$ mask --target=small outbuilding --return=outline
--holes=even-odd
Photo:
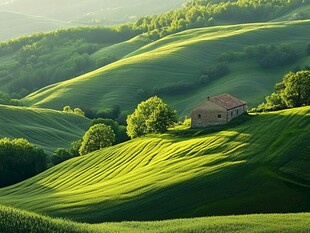
[[[225,124],[244,113],[247,109],[246,104],[248,104],[244,101],[234,97],[228,94],[223,94],[216,96],[212,97],[208,97],[205,101],[196,106],[192,109],[191,120],[191,128],[200,128],[209,126],[214,125]]]

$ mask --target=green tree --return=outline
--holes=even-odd
[[[294,73],[291,72],[284,76],[284,78],[282,82],[284,88],[281,92],[281,96],[283,100],[288,108],[295,107],[299,107],[303,105],[309,105],[310,103],[310,71],[308,70],[304,70],[306,71],[301,71]]]
[[[73,113],[77,115],[85,116],[84,110],[83,112],[80,108],[74,108]]]
[[[126,133],[126,127],[122,125],[118,125],[120,124],[118,122],[111,119],[98,118],[91,120],[91,125],[100,124],[104,124],[111,127],[111,128],[115,134],[115,143],[113,144],[117,144],[122,142],[130,140]],[[125,127],[125,131],[124,129]]]
[[[137,107],[133,113],[127,117],[127,135],[133,138],[144,135],[150,133],[162,133],[164,132],[177,121],[176,116],[176,111],[171,110],[168,105],[163,102],[163,100],[156,96],[154,96],[145,101],[141,102]]]
[[[78,140],[72,142],[71,145],[71,146],[68,151],[70,152],[70,153],[73,157],[81,155],[79,154],[79,150],[80,150],[82,143],[82,139],[78,139]]]
[[[299,107],[305,105],[310,105],[310,70],[302,70],[304,71],[299,71],[295,73],[291,72],[284,76],[282,82],[276,84],[275,88],[275,92],[265,98],[265,102],[259,105],[257,109],[259,111],[272,110],[276,110],[295,107]]]
[[[51,156],[51,158],[53,165],[56,165],[73,157],[68,150],[67,150],[63,148],[57,148],[53,153]]]
[[[79,150],[80,155],[84,155],[91,152],[102,148],[107,147],[112,145],[115,139],[115,135],[111,127],[104,124],[96,124],[92,126],[91,126],[89,130],[85,133],[82,140],[82,144]]]
[[[63,107],[63,112],[66,112],[73,113],[73,111],[69,105]]]

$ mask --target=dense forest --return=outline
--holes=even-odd
[[[248,22],[267,21],[277,18],[289,11],[309,3],[301,0],[249,0],[227,1],[205,0],[194,0],[185,4],[183,8],[155,16],[142,17],[132,24],[125,24],[120,26],[110,27],[80,27],[55,31],[48,33],[41,33],[28,37],[23,37],[0,43],[0,85],[1,83],[0,103],[7,103],[12,99],[19,99],[34,91],[51,84],[62,81],[67,80],[115,61],[113,58],[109,59],[92,59],[91,55],[105,46],[122,42],[141,34],[146,33],[150,40],[156,40],[170,34],[192,28]],[[155,94],[165,93],[167,90],[155,90]],[[299,14],[293,19],[307,17]],[[178,89],[182,90],[184,85],[182,84]],[[18,103],[16,100],[12,103]]]
[[[133,26],[134,29],[139,29],[150,34],[152,37],[157,38],[165,36],[169,34],[185,30],[186,29],[210,26],[224,24],[229,24],[253,22],[269,21],[270,20],[275,19],[280,16],[291,10],[306,4],[303,0],[226,0],[222,1],[216,0],[194,0],[185,4],[185,6],[181,9],[171,11],[158,16],[144,17],[140,18]],[[297,16],[300,20],[303,16],[299,15]]]

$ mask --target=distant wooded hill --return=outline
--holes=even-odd
[[[0,37],[0,41],[27,34],[31,34],[37,32],[43,32],[57,29],[58,28],[67,28],[68,26],[83,25],[111,25],[134,22],[139,18],[143,16],[158,14],[173,9],[181,7],[187,0],[168,0],[170,1],[161,0],[87,0],[77,1],[73,0],[63,1],[57,0],[53,1],[43,0],[16,0],[14,1],[0,1],[0,29],[1,33]]]
[[[282,0],[261,2],[251,1],[228,1],[217,4],[216,1],[193,1],[188,3],[181,9],[157,16],[140,18],[136,23],[123,25],[112,28],[93,27],[77,28],[19,38],[0,44],[0,76],[1,90],[10,94],[12,98],[20,98],[34,92],[24,99],[25,104],[59,109],[68,104],[88,110],[103,111],[115,105],[120,105],[122,111],[131,111],[138,102],[154,94],[163,97],[183,114],[187,113],[192,105],[208,95],[215,95],[221,92],[228,92],[248,101],[251,106],[259,104],[286,72],[309,64],[309,57],[307,51],[309,20],[305,20],[308,16],[309,3],[300,1],[288,1]],[[214,24],[229,24],[230,20],[241,25],[232,26],[210,27]],[[241,23],[254,21],[269,21],[268,23],[242,24]],[[65,80],[70,81],[51,86],[47,86]],[[275,22],[279,17],[286,22]],[[208,27],[198,29],[186,30],[197,27]],[[186,99],[187,103],[183,104],[182,99]],[[182,21],[185,27],[179,27]],[[125,92],[127,97],[123,98]]]

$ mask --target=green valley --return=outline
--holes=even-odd
[[[0,229],[0,233],[85,232],[168,232],[241,232],[296,232],[305,233],[310,231],[310,30],[310,2],[306,0],[91,0],[47,1],[43,0],[0,0]]]
[[[0,190],[0,203],[53,216],[69,218],[77,221],[90,222],[137,220],[156,220],[213,215],[219,215],[282,212],[296,212],[309,211],[309,159],[309,127],[310,107],[304,107],[295,109],[254,115],[240,126],[232,127],[222,131],[194,137],[178,137],[168,134],[148,136],[132,140],[128,142],[94,152],[88,155],[71,159],[23,182]]]

